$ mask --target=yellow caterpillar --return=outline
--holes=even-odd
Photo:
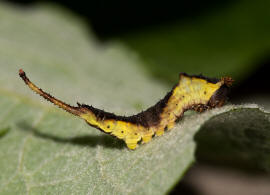
[[[169,130],[173,128],[176,120],[180,118],[186,110],[192,109],[198,112],[202,112],[208,109],[222,106],[226,101],[229,88],[233,81],[230,77],[224,77],[219,80],[217,79],[211,79],[201,76],[190,76],[184,73],[179,73],[179,81],[167,95],[153,106],[144,111],[132,116],[118,116],[112,113],[106,112],[88,105],[76,103],[79,105],[77,107],[71,106],[55,98],[38,87],[29,80],[24,71],[20,69],[19,74],[29,88],[49,101],[70,113],[83,119],[90,125],[104,132],[112,135],[124,140],[129,149],[135,149],[140,139],[144,144],[150,141],[154,135],[161,136],[164,132],[164,130]]]

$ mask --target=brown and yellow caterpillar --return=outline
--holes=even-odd
[[[118,116],[112,113],[106,112],[88,105],[76,103],[79,105],[77,106],[71,106],[55,98],[38,87],[29,80],[24,71],[20,69],[19,74],[29,88],[49,101],[70,113],[83,119],[91,126],[125,141],[129,149],[135,149],[139,141],[146,143],[150,141],[154,135],[161,136],[165,130],[169,130],[173,128],[176,121],[182,117],[184,112],[191,109],[200,112],[216,107],[222,106],[226,101],[229,88],[232,84],[233,80],[229,77],[224,77],[219,80],[217,79],[211,79],[201,76],[190,76],[184,73],[179,73],[179,81],[166,96],[153,106],[144,111],[132,116]]]

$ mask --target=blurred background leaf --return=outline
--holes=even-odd
[[[195,74],[203,73],[213,77],[217,77],[229,75],[238,81],[250,75],[257,67],[257,61],[269,54],[270,46],[270,40],[267,38],[270,33],[270,22],[269,24],[270,13],[268,9],[270,6],[270,1],[257,1],[255,4],[254,1],[236,1],[227,5],[216,5],[216,7],[203,15],[196,16],[183,20],[173,22],[153,27],[148,27],[137,31],[124,34],[118,38],[136,51],[148,62],[146,66],[153,75],[157,77],[162,78],[172,83],[179,72],[187,72]]]

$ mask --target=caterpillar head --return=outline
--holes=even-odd
[[[211,97],[208,103],[208,106],[212,108],[216,107],[220,107],[223,106],[227,99],[227,96],[229,92],[229,88],[230,88],[233,82],[233,79],[230,77],[224,77],[217,83],[220,83],[220,88],[216,90],[214,94]]]

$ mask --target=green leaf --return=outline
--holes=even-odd
[[[195,138],[198,144],[198,148],[197,155],[200,160],[209,161],[228,166],[228,165],[235,166],[246,169],[264,170],[268,172],[270,171],[270,160],[269,156],[270,148],[270,113],[259,109],[238,109],[233,111],[221,114],[221,115],[213,117],[210,121],[208,121],[202,126],[200,131]]]
[[[268,52],[270,47],[270,39],[268,38],[270,33],[270,22],[269,24],[270,13],[268,9],[270,5],[270,1],[249,1],[242,0],[238,1],[232,1],[220,4],[206,10],[199,14],[195,13],[189,17],[181,20],[157,26],[152,26],[133,32],[124,34],[114,39],[120,40],[128,46],[135,50],[147,63],[145,65],[149,72],[157,78],[174,83],[175,78],[179,72],[186,72],[196,74],[202,73],[214,77],[229,75],[238,81],[250,75],[256,68],[261,60],[268,56]]]
[[[148,194],[164,194],[180,179],[194,160],[195,143],[193,139],[194,135],[205,122],[210,123],[215,115],[221,121],[228,121],[220,114],[225,113],[241,120],[253,120],[253,115],[247,115],[242,119],[238,111],[250,110],[262,118],[266,118],[264,127],[269,128],[269,114],[253,105],[237,106],[226,106],[220,109],[215,109],[202,114],[188,115],[172,130],[133,151],[127,149],[122,141],[104,134],[89,126],[85,122],[58,109],[31,92],[24,84],[18,76],[18,69],[23,68],[31,79],[40,87],[66,102],[73,104],[77,101],[87,103],[103,109],[121,114],[131,114],[137,112],[140,107],[146,108],[156,102],[166,93],[167,89],[160,83],[147,77],[145,73],[138,65],[142,63],[132,52],[117,43],[102,45],[96,41],[92,33],[88,31],[80,21],[59,8],[51,6],[38,6],[26,11],[0,3],[0,67],[0,118],[2,127],[10,127],[10,131],[0,138],[0,194]],[[259,125],[254,122],[254,129],[261,130]]]

